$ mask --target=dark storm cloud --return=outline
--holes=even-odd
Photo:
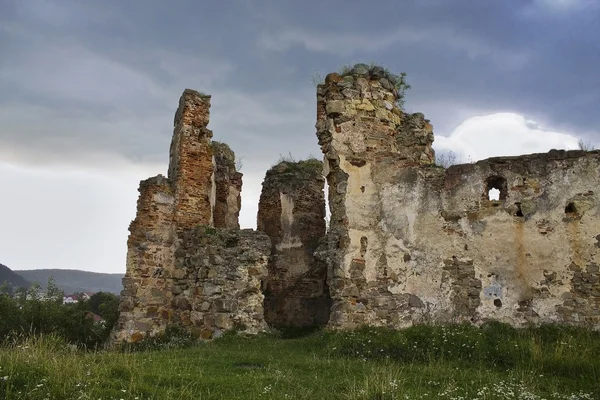
[[[111,153],[136,161],[165,161],[172,128],[172,117],[181,91],[187,86],[213,94],[211,126],[217,138],[228,142],[246,157],[246,165],[261,161],[270,150],[272,158],[293,149],[301,156],[318,151],[314,134],[314,89],[309,80],[315,70],[324,75],[343,64],[364,61],[384,64],[394,71],[407,71],[413,88],[408,94],[407,108],[425,113],[433,122],[437,132],[447,134],[457,124],[473,114],[498,111],[511,111],[539,117],[545,122],[586,135],[599,130],[600,116],[596,111],[600,86],[597,70],[600,65],[598,9],[593,1],[580,0],[496,1],[380,1],[376,4],[362,1],[203,1],[85,2],[72,0],[5,1],[0,4],[0,87],[0,147],[13,162],[50,161],[78,155],[84,163],[87,153]]]

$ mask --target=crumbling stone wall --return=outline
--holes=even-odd
[[[235,229],[239,229],[239,214],[241,207],[242,173],[238,172],[236,168],[235,155],[228,145],[224,143],[213,141],[212,146],[215,159],[215,195],[214,218],[214,225],[216,228]]]
[[[483,321],[493,319],[519,326],[527,323],[556,322],[600,328],[599,244],[598,199],[596,188],[600,182],[600,152],[552,151],[546,154],[496,158],[445,169],[434,165],[432,127],[422,114],[406,114],[396,107],[395,77],[382,69],[359,64],[344,75],[330,74],[317,90],[317,135],[325,158],[332,218],[326,246],[316,253],[329,265],[328,280],[333,303],[330,321],[331,327],[350,328],[363,324],[400,327],[419,322]],[[500,199],[496,201],[487,198],[491,188],[500,189]]]
[[[140,183],[137,216],[130,226],[126,274],[123,280],[124,288],[121,294],[120,315],[112,338],[117,342],[137,342],[145,337],[159,334],[172,324],[181,326],[205,338],[213,337],[226,330],[236,328],[252,333],[265,329],[261,283],[265,277],[270,248],[270,238],[263,233],[239,229],[238,217],[240,208],[241,175],[230,164],[234,162],[234,154],[228,146],[211,142],[212,133],[207,128],[210,103],[210,97],[188,89],[183,92],[176,115],[170,154],[169,177],[157,176]]]
[[[267,173],[263,182],[258,211],[257,228],[271,237],[272,255],[268,267],[268,275],[263,284],[265,296],[265,317],[270,326],[309,326],[326,324],[329,318],[330,299],[326,282],[327,269],[325,264],[316,260],[313,254],[317,248],[319,241],[325,234],[325,210],[323,166],[321,161],[314,159],[296,162],[283,161],[272,167]]]
[[[358,64],[344,74],[329,74],[317,90],[317,135],[324,157],[322,169],[329,187],[330,227],[325,236],[323,184],[320,162],[280,163],[267,172],[259,206],[258,231],[239,230],[241,175],[235,168],[235,158],[228,146],[211,142],[212,132],[207,128],[211,97],[189,90],[184,91],[175,119],[168,174],[140,182],[137,218],[131,223],[120,317],[113,336],[116,341],[135,341],[162,332],[170,324],[177,324],[208,339],[235,327],[256,333],[266,328],[265,319],[273,325],[303,326],[327,322],[332,328],[353,328],[362,324],[402,327],[418,322],[481,322],[492,319],[518,326],[530,323],[558,322],[600,329],[600,224],[599,220],[600,151],[559,151],[515,157],[499,157],[445,169],[434,164],[433,128],[421,113],[407,114],[397,107],[399,79],[382,68]],[[492,188],[501,192],[498,201],[488,197]]]
[[[170,276],[174,262],[174,251],[176,238],[173,222],[173,215],[175,211],[175,200],[173,188],[167,178],[159,175],[141,182],[139,188],[140,195],[138,199],[136,219],[130,224],[129,231],[126,274],[123,280],[123,289],[121,293],[120,312],[121,316],[118,323],[119,339],[126,335],[130,341],[140,341],[146,333],[165,327],[165,321],[170,320]]]
[[[261,281],[266,277],[270,248],[270,240],[265,234],[248,229],[240,230],[223,230],[200,225],[195,228],[187,230],[181,237],[181,242],[175,252],[175,268],[171,290],[173,297],[171,304],[175,314],[172,322],[184,327],[190,327],[191,331],[206,339],[217,336],[222,332],[235,328],[251,333],[263,332],[267,327],[264,318],[263,301],[264,297],[261,291]]]

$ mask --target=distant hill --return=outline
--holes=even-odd
[[[5,265],[0,264],[0,285],[6,282],[10,285],[14,287],[29,287],[30,283],[21,275],[13,271]]]
[[[78,292],[97,292],[101,291],[119,294],[122,289],[122,279],[124,274],[97,273],[78,270],[54,269],[39,269],[35,270],[19,270],[17,273],[27,280],[32,283],[37,282],[44,288],[52,275],[57,285],[67,294]]]

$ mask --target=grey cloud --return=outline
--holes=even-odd
[[[58,158],[74,153],[115,153],[134,161],[165,159],[172,128],[172,117],[181,91],[188,87],[213,94],[211,129],[245,156],[246,163],[253,164],[291,150],[304,154],[318,152],[314,135],[315,95],[309,79],[314,70],[324,74],[346,63],[372,60],[396,71],[406,71],[413,88],[408,92],[407,109],[425,112],[439,132],[448,132],[470,115],[499,111],[518,112],[569,130],[590,133],[597,132],[600,118],[594,110],[599,101],[596,68],[600,63],[597,39],[600,29],[592,23],[594,10],[571,7],[556,24],[549,25],[540,1],[473,2],[468,0],[444,1],[381,1],[376,7],[361,1],[282,2],[270,0],[259,3],[240,0],[225,5],[215,2],[178,1],[176,6],[156,0],[138,3],[110,0],[100,3],[68,0],[31,2],[11,1],[0,4],[0,46],[12,55],[0,61],[0,148],[16,150],[30,159],[44,150]]]
[[[380,32],[330,33],[310,30],[290,29],[268,34],[264,33],[259,37],[259,44],[267,49],[279,51],[288,50],[296,44],[302,45],[310,51],[321,52],[326,52],[343,56],[351,56],[358,53],[365,53],[370,54],[382,52],[395,45],[403,45],[410,46],[421,45],[450,48],[464,54],[468,59],[489,58],[493,60],[496,65],[509,70],[518,70],[526,66],[529,60],[529,55],[526,51],[495,48],[475,37],[466,36],[455,30],[432,27],[401,27],[388,31]]]
[[[70,244],[87,235],[86,247],[72,261],[56,258],[56,266],[86,268],[78,262],[95,254],[99,241],[110,240],[106,258],[96,257],[96,271],[109,263],[124,266],[126,226],[135,211],[136,180],[166,171],[174,113],[184,87],[213,94],[210,127],[218,140],[228,142],[244,162],[242,225],[253,227],[263,173],[283,154],[292,153],[297,159],[319,154],[315,133],[316,95],[310,79],[314,70],[323,75],[349,63],[374,61],[398,72],[406,71],[413,88],[407,93],[407,110],[424,112],[432,122],[437,135],[448,135],[467,118],[502,111],[528,116],[549,130],[583,135],[597,143],[600,135],[599,90],[600,41],[599,10],[589,0],[571,1],[569,7],[551,8],[547,0],[476,1],[472,0],[382,0],[375,3],[362,0],[281,1],[277,0],[169,1],[0,0],[0,167],[6,188],[34,200],[61,190],[55,208],[39,210],[36,221],[52,213],[43,225],[51,228],[35,239],[42,243],[52,234],[47,253],[71,254]],[[125,170],[136,175],[121,184],[103,183],[93,187],[70,176],[53,183],[35,173],[17,173],[5,163],[48,168],[66,177],[66,171],[104,169],[111,182]],[[124,198],[85,208],[88,199],[114,196]],[[11,267],[28,258],[24,248],[12,253]],[[4,210],[29,206],[11,198],[2,206]],[[24,226],[21,219],[13,219],[8,230],[16,241],[13,230]],[[30,267],[46,266],[44,260],[32,257]],[[93,235],[102,224],[110,224],[99,236]],[[103,214],[121,210],[108,221]],[[73,200],[82,204],[73,214]],[[89,221],[79,216],[102,216]]]

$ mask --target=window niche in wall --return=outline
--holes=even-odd
[[[507,198],[507,187],[506,178],[499,176],[490,176],[486,181],[486,187],[485,192],[483,196],[486,200],[499,203]]]

